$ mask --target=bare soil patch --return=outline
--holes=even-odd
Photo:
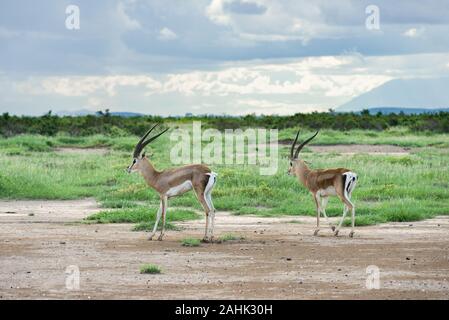
[[[344,229],[339,237],[332,236],[330,230],[323,228],[320,236],[313,237],[315,219],[311,217],[266,218],[251,216],[234,216],[224,212],[217,212],[216,236],[231,233],[245,238],[241,240],[207,244],[191,248],[181,246],[180,240],[187,237],[202,238],[204,225],[202,220],[179,223],[184,229],[180,232],[168,231],[164,241],[146,241],[147,233],[132,232],[130,224],[81,224],[76,222],[99,209],[92,199],[77,201],[0,201],[0,299],[26,298],[111,299],[169,299],[182,298],[205,299],[221,298],[228,299],[254,298],[289,299],[371,299],[392,298],[449,299],[449,216],[413,223],[395,223],[357,228],[354,239],[347,238],[348,230]],[[66,289],[66,268],[72,264],[80,268],[80,291]],[[366,267],[376,265],[380,270],[380,290],[366,289]],[[156,275],[140,274],[139,267],[146,263],[160,265],[163,274]]]

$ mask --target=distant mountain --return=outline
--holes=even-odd
[[[110,114],[114,116],[127,117],[136,117],[145,116],[145,114],[132,112],[110,112]]]
[[[353,99],[337,108],[336,111],[359,111],[363,109],[385,108],[389,109],[394,108],[405,108],[408,110],[413,108],[426,109],[449,108],[449,76],[442,78],[420,79],[400,79],[392,80],[376,88]]]
[[[97,112],[85,109],[79,109],[81,110],[69,111],[60,111],[56,113],[56,115],[61,116],[76,116],[96,115],[99,113]],[[141,113],[129,112],[110,112],[111,117],[112,116],[129,117],[134,117],[143,116],[145,115]]]
[[[384,107],[380,108],[371,108],[367,110],[372,114],[382,113],[383,114],[389,114],[393,113],[398,114],[402,112],[403,113],[408,115],[411,114],[435,113],[442,112],[449,112],[449,108],[438,108],[434,109],[422,108],[407,108],[387,107]]]
[[[79,109],[81,110],[69,111],[65,110],[56,112],[55,114],[58,116],[77,116],[94,115],[95,113],[96,112],[86,109]]]

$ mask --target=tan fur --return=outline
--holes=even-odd
[[[170,188],[175,187],[181,184],[185,181],[189,180],[191,181],[195,191],[197,190],[203,193],[208,181],[208,175],[206,175],[212,171],[207,166],[200,164],[188,165],[176,168],[173,168],[161,171],[157,171],[149,160],[145,156],[133,167],[138,170],[144,178],[147,184],[161,194],[165,194]]]

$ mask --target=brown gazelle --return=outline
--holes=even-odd
[[[152,164],[142,151],[146,146],[168,130],[168,128],[150,138],[144,141],[152,131],[158,124],[156,124],[142,137],[135,147],[132,164],[128,168],[128,172],[140,172],[148,185],[159,193],[160,197],[160,204],[153,230],[148,240],[152,240],[156,232],[160,218],[162,217],[162,229],[158,240],[162,240],[164,235],[168,199],[177,196],[181,195],[193,189],[199,201],[204,209],[206,217],[206,222],[205,235],[203,241],[213,241],[213,236],[215,209],[212,202],[211,193],[216,181],[217,174],[213,172],[206,166],[201,164],[189,165],[160,171],[156,170]]]
[[[348,169],[344,168],[313,170],[308,167],[304,160],[298,158],[299,153],[304,146],[317,136],[318,131],[311,137],[300,144],[296,150],[294,150],[299,136],[299,130],[291,147],[290,160],[288,175],[295,175],[304,186],[311,192],[315,202],[317,211],[317,226],[314,235],[317,235],[320,229],[320,213],[322,212],[327,222],[336,236],[338,235],[342,223],[346,216],[348,210],[351,210],[352,216],[352,227],[349,236],[353,238],[354,232],[355,210],[354,204],[351,201],[351,195],[357,183],[357,174]],[[325,210],[327,205],[329,196],[338,196],[344,205],[343,215],[337,227],[330,224]]]

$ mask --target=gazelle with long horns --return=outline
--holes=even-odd
[[[317,235],[320,229],[320,216],[322,212],[327,222],[336,236],[337,236],[348,211],[351,210],[352,216],[351,232],[348,236],[353,237],[354,233],[355,211],[355,207],[351,200],[351,196],[357,182],[357,174],[350,170],[345,168],[326,169],[314,170],[310,169],[304,161],[299,158],[299,153],[304,146],[317,136],[318,130],[314,135],[303,142],[294,151],[299,135],[299,130],[291,147],[288,175],[295,175],[299,180],[312,194],[316,205],[317,215],[317,227],[313,235]],[[344,203],[343,215],[337,227],[333,226],[329,221],[325,211],[328,201],[328,196],[337,196]]]
[[[207,166],[200,164],[188,165],[176,168],[168,169],[161,171],[156,170],[150,161],[142,151],[146,146],[168,130],[168,128],[150,138],[145,140],[158,124],[156,124],[142,137],[135,147],[132,164],[127,169],[128,173],[135,172],[139,172],[143,177],[148,185],[159,193],[160,197],[160,205],[152,232],[148,240],[152,240],[156,232],[159,221],[162,216],[162,229],[158,240],[162,240],[164,235],[168,200],[170,198],[181,195],[193,189],[197,197],[205,212],[206,218],[206,224],[205,233],[203,241],[213,241],[213,234],[215,213],[215,209],[212,202],[211,193],[216,181],[217,174],[211,171]]]

